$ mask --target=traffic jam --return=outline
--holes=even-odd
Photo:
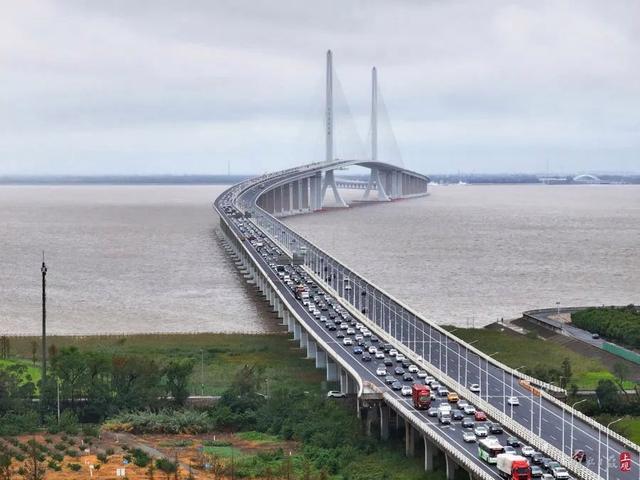
[[[334,298],[322,290],[302,265],[293,265],[289,257],[240,212],[227,203],[222,209],[240,233],[240,240],[249,243],[283,284],[290,290],[300,304],[314,320],[335,338],[355,358],[369,367],[387,388],[408,399],[415,409],[424,411],[441,428],[459,432],[464,443],[477,445],[477,457],[488,464],[494,466],[501,477],[513,480],[529,480],[533,478],[565,480],[571,478],[568,471],[557,462],[521,442],[518,438],[507,435],[501,425],[488,419],[486,414],[442,385],[432,376],[414,364],[390,344],[383,342],[363,324],[352,317],[346,309]],[[583,451],[577,451],[573,458],[584,463],[587,457]],[[330,391],[328,397],[344,397],[344,392]],[[519,402],[517,397],[508,397],[509,405],[517,406]],[[479,393],[481,386],[475,384],[468,386],[472,392]]]

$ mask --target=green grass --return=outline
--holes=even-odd
[[[76,346],[81,350],[120,354],[142,355],[163,362],[178,358],[192,358],[196,365],[190,384],[191,394],[201,394],[201,363],[204,353],[204,395],[217,395],[222,393],[229,385],[236,372],[245,365],[254,365],[265,368],[265,378],[283,380],[292,379],[317,388],[324,379],[323,373],[316,369],[313,362],[303,360],[301,352],[286,334],[205,334],[156,334],[150,335],[63,337],[56,336],[48,338],[48,343],[58,349],[70,346]],[[34,337],[16,337],[11,339],[12,354],[25,361],[31,358],[31,343]]]
[[[236,448],[231,446],[204,446],[203,449],[204,453],[210,454],[220,458],[229,458],[233,457],[236,458],[246,457],[248,455]]]
[[[235,435],[242,440],[249,441],[259,443],[274,443],[280,440],[277,436],[265,433],[253,431],[248,431],[244,432],[240,432]]]
[[[453,334],[466,341],[478,341],[473,345],[478,349],[487,353],[500,352],[493,357],[513,368],[524,366],[532,369],[539,365],[549,368],[559,368],[565,358],[570,360],[573,374],[572,383],[576,383],[580,389],[595,389],[599,379],[609,378],[613,379],[612,373],[608,371],[603,363],[596,359],[591,358],[572,351],[558,344],[540,339],[535,339],[509,331],[501,331],[494,329],[467,329],[459,328]],[[629,388],[633,388],[633,384],[630,382]]]
[[[614,425],[614,429],[635,443],[640,445],[640,417],[631,417]]]
[[[6,360],[0,360],[0,368],[7,367],[12,365],[19,364],[23,365],[27,367],[27,371],[26,375],[31,377],[32,381],[37,384],[41,377],[41,370],[39,366],[34,366],[32,361],[21,359],[8,359]]]

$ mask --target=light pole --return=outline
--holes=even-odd
[[[511,375],[511,392],[510,396],[513,397],[514,395],[514,382],[515,372],[519,371],[521,369],[526,367],[526,365],[522,365],[514,369]],[[513,419],[513,406],[511,403],[510,408],[511,416]]]
[[[500,353],[501,352],[495,352],[487,356],[490,357],[486,359],[486,400],[489,401],[489,359]]]
[[[626,417],[622,417],[620,418],[615,420],[611,422],[607,425],[607,429],[606,450],[606,480],[609,480],[609,469],[610,471],[609,464],[609,435],[608,431],[610,426],[624,419]]]
[[[560,302],[558,301],[556,301],[557,313],[558,316],[560,313]]]
[[[204,396],[204,349],[201,349],[201,396]]]
[[[573,443],[574,423],[574,410],[576,406],[577,405],[584,402],[588,400],[589,399],[582,399],[572,404],[571,427],[570,451],[570,454],[573,454]]]
[[[474,344],[478,342],[478,340],[474,340],[473,342],[468,342],[467,344],[467,348],[464,349],[464,383],[466,387],[469,383],[469,346]]]
[[[449,338],[446,334],[445,337],[445,343],[446,341],[445,348],[445,372],[448,377],[448,360]],[[458,330],[459,330],[459,328],[455,328],[447,332],[450,334]]]

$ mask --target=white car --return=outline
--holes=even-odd
[[[404,385],[403,387],[402,385],[401,394],[404,396],[411,396],[412,394],[412,389],[410,386],[406,385]]]
[[[327,319],[327,317],[325,316],[320,316],[320,322],[325,323],[326,323]]]
[[[519,405],[519,398],[515,396],[509,396],[507,400],[508,405],[517,406]]]
[[[372,335],[370,331],[368,330],[362,330],[362,333],[364,337],[371,337]]]
[[[479,425],[474,427],[473,432],[477,437],[487,437],[488,435],[488,429],[483,426]]]
[[[558,466],[553,468],[551,473],[556,480],[565,480],[570,478],[568,471],[564,467],[560,466]]]
[[[470,391],[474,393],[479,393],[480,391],[480,386],[477,384],[472,384],[469,388]]]
[[[401,361],[406,360],[406,357],[404,355],[400,354],[396,354],[396,362],[403,362]]]
[[[381,351],[377,351],[375,354],[375,358],[378,359],[384,359],[385,357],[385,356],[384,352]]]
[[[472,405],[467,405],[463,410],[466,415],[474,415],[476,411],[475,407]]]
[[[357,335],[355,335],[355,340],[358,341],[363,340],[363,336],[359,334]]]
[[[349,337],[345,337],[343,340],[343,344],[346,346],[350,346],[353,345],[353,342],[351,338]]]
[[[345,398],[346,396],[346,394],[340,391],[332,391],[334,390],[327,392],[327,398]]]
[[[387,371],[386,368],[382,367],[378,367],[376,370],[376,375],[379,376],[385,376],[387,375]]]
[[[412,364],[408,367],[408,371],[411,373],[418,373],[419,371],[418,367],[417,366]]]
[[[376,354],[377,352],[377,348],[375,346],[371,346],[368,348],[368,352],[371,354]]]
[[[428,375],[427,374],[425,371],[418,370],[417,375],[419,378],[426,379]],[[427,383],[429,382],[424,382]]]
[[[465,400],[460,399],[457,403],[457,405],[458,409],[462,410],[470,404]]]
[[[349,327],[346,332],[347,335],[355,335],[355,329],[350,327]]]
[[[347,330],[349,327],[350,326],[346,323],[344,322],[340,324],[340,330]]]
[[[396,349],[390,349],[388,353],[389,355],[390,356],[395,357],[397,354],[398,353]]]
[[[472,443],[476,441],[476,437],[474,433],[472,432],[467,431],[463,433],[463,441],[468,443]]]
[[[532,456],[535,452],[535,450],[533,447],[524,445],[521,449],[521,454],[524,456],[528,457]]]

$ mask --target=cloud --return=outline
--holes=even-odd
[[[561,171],[597,169],[638,170],[638,113],[640,105],[640,32],[636,25],[640,4],[627,0],[608,5],[595,1],[496,2],[492,1],[332,1],[321,2],[228,0],[224,1],[106,1],[102,2],[27,0],[0,5],[0,174],[41,173],[211,173],[225,172],[229,160],[237,172],[263,171],[321,158],[324,51],[333,48],[337,71],[363,138],[368,124],[370,66],[377,64],[385,101],[406,164],[425,172],[465,170],[484,171],[540,171],[549,160]]]

